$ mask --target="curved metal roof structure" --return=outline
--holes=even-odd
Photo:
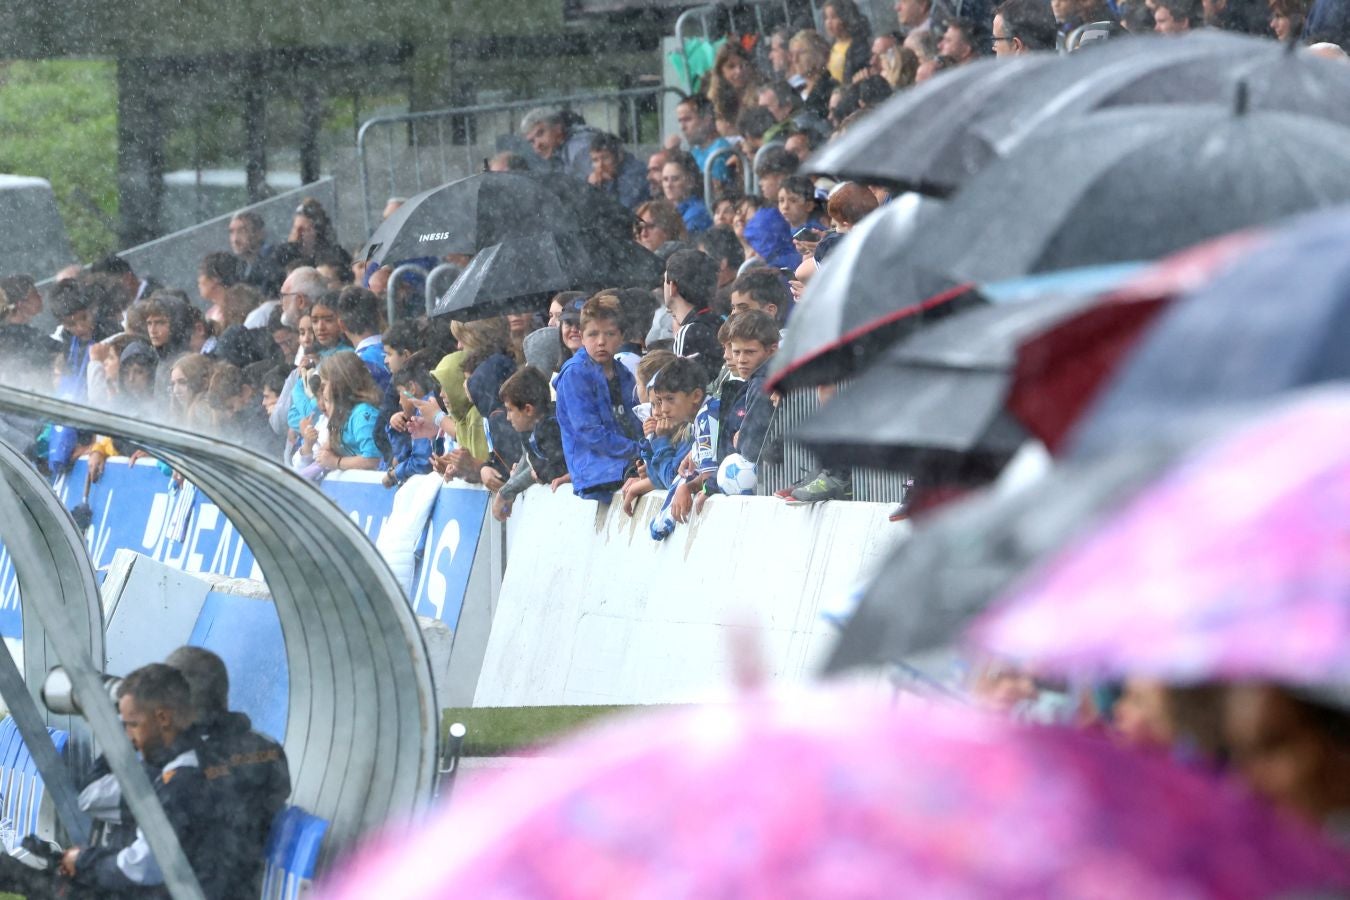
[[[284,467],[225,442],[0,384],[0,410],[26,414],[40,408],[44,418],[132,440],[173,467],[204,491],[222,510],[251,549],[271,589],[284,636],[291,692],[285,746],[293,774],[292,802],[330,821],[328,853],[349,845],[364,832],[389,820],[413,814],[429,801],[434,786],[439,735],[438,714],[430,665],[417,622],[400,586],[369,540],[325,495]]]
[[[14,559],[16,568],[32,565],[47,576],[38,587],[47,592],[47,602],[60,603],[76,636],[87,646],[90,658],[101,668],[105,658],[103,619],[99,588],[84,539],[68,512],[41,474],[14,448],[0,440],[0,477],[22,505],[25,516],[36,529],[39,556],[35,559]],[[23,673],[30,694],[43,710],[39,690],[48,671],[59,662],[57,653],[47,635],[41,618],[32,607],[36,601],[31,588],[20,593],[23,615],[24,640]],[[68,730],[79,723],[47,712],[45,716],[48,725]]]

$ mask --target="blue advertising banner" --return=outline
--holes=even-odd
[[[252,553],[230,522],[210,499],[189,484],[176,486],[153,462],[145,459],[132,466],[120,459],[110,460],[99,482],[91,486],[89,502],[94,518],[88,534],[89,552],[96,568],[106,568],[117,549],[128,549],[184,571],[263,580]],[[487,507],[488,493],[480,488],[448,485],[441,490],[431,516],[422,531],[423,561],[414,577],[413,607],[419,614],[444,620],[452,629],[456,626]],[[319,485],[374,543],[387,525],[396,492],[382,486],[379,473],[353,472],[326,479]],[[21,637],[21,619],[16,575],[8,555],[0,546],[0,637]],[[68,475],[58,480],[54,488],[68,509],[81,503],[86,468],[80,460]]]

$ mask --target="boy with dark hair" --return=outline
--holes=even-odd
[[[675,491],[686,479],[678,474],[680,466],[693,447],[693,423],[706,398],[704,371],[694,360],[676,357],[653,377],[649,393],[652,404],[652,414],[644,424],[645,437],[640,446],[648,478],[654,487],[668,489],[668,493],[664,503],[649,525],[650,536],[655,540],[662,540],[669,536],[676,524],[669,511]]]
[[[781,323],[791,301],[791,294],[777,269],[757,268],[746,272],[736,279],[731,288],[731,309],[733,315],[753,310],[764,312],[776,321]]]
[[[702,365],[706,374],[705,383],[715,377],[719,367],[721,348],[716,338],[720,321],[711,309],[717,286],[717,264],[707,254],[697,250],[682,250],[673,254],[667,262],[664,283],[664,302],[673,319],[675,330],[674,351],[677,355],[694,359]]]
[[[731,442],[736,451],[757,465],[762,455],[763,443],[776,408],[764,388],[769,360],[778,350],[780,333],[776,322],[765,312],[751,310],[734,316],[728,323],[728,339],[734,368],[746,383],[741,402],[728,422],[733,432]]]
[[[547,484],[567,474],[560,429],[554,412],[548,376],[534,366],[526,366],[516,372],[502,384],[500,395],[509,424],[522,437],[523,453],[506,482],[498,491],[491,507],[494,518],[502,522],[509,517],[515,498],[533,483]]]
[[[566,463],[576,496],[608,504],[624,481],[625,475],[637,455],[638,424],[631,408],[636,401],[634,376],[621,364],[615,364],[614,356],[622,341],[622,310],[616,298],[600,294],[587,301],[581,312],[583,346],[562,366],[556,382],[557,414]]]
[[[400,485],[414,475],[432,472],[431,458],[434,447],[433,439],[413,437],[406,429],[397,429],[391,424],[385,427],[390,448],[389,463],[382,480],[384,487],[391,488]],[[400,398],[400,407],[405,415],[410,417],[416,413],[415,400],[434,401],[438,391],[438,385],[427,369],[405,367],[392,377],[391,385]]]
[[[378,299],[374,293],[363,287],[347,286],[340,291],[337,298],[337,312],[340,326],[346,338],[371,374],[381,392],[385,393],[389,389],[391,372],[386,363],[382,337],[380,333],[381,319]]]

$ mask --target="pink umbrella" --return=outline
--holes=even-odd
[[[958,898],[1245,898],[1324,888],[1350,888],[1350,859],[1300,823],[1284,820],[1238,787],[1079,732],[1019,726],[984,714],[932,706],[906,712],[873,698],[831,691],[634,717],[571,740],[541,761],[464,791],[419,830],[390,841],[326,884],[327,898],[475,898],[865,898],[889,896]]]
[[[1184,681],[1221,677],[1248,677],[1315,685],[1350,678],[1350,392],[1342,388],[1313,391],[1200,449],[1125,506],[1123,511],[1044,564],[973,627],[972,638],[985,648],[1050,670],[1078,674],[1130,674]]]

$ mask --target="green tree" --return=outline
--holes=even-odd
[[[115,64],[104,60],[50,60],[0,62],[0,172],[41,177],[49,179],[73,249],[80,259],[88,261],[119,248],[113,225],[117,214],[117,112]]]

